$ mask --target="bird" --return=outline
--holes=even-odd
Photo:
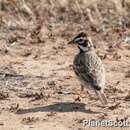
[[[105,83],[105,69],[103,64],[101,60],[98,56],[95,51],[95,46],[92,42],[91,38],[84,32],[81,32],[75,36],[72,40],[67,43],[69,44],[73,44],[77,46],[79,50],[78,55],[77,53],[73,61],[73,69],[75,73],[81,84],[81,90],[85,90],[83,89],[86,88],[94,91],[97,96],[103,105],[107,105],[108,102],[107,101],[106,97],[104,93]]]

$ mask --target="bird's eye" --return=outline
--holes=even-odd
[[[83,44],[84,42],[84,40],[82,39],[77,39],[74,41],[78,44]]]
[[[78,43],[81,44],[85,41],[83,39],[79,39]]]

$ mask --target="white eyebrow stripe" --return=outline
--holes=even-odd
[[[77,38],[73,41],[77,42],[81,40],[83,38],[78,37],[80,38]]]

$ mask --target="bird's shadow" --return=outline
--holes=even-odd
[[[85,108],[86,104],[82,103],[66,102],[57,102],[59,103],[55,103],[50,105],[39,107],[30,108],[26,109],[20,109],[15,113],[18,114],[24,114],[28,113],[41,112],[74,112],[72,111],[78,112],[82,112],[92,114],[96,114],[101,113],[103,112],[99,112],[93,111],[89,109],[87,109]]]

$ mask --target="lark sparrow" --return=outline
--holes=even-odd
[[[78,78],[81,83],[81,88],[88,88],[94,90],[96,94],[103,104],[103,105],[107,104],[107,101],[105,96],[103,92],[105,85],[105,70],[103,64],[101,60],[97,55],[94,49],[94,46],[90,38],[88,37],[86,33],[82,32],[78,34],[73,40],[69,42],[69,44],[74,43],[79,49],[79,53],[75,56],[73,64],[73,67],[74,71]]]

